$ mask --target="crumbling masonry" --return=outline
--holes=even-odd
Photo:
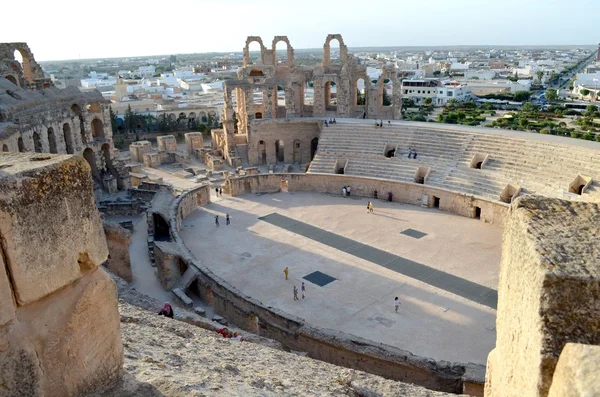
[[[3,152],[27,152],[69,154],[77,154],[83,156],[90,165],[95,187],[113,193],[118,189],[126,189],[129,185],[129,177],[122,162],[118,158],[118,150],[114,148],[110,119],[107,102],[98,91],[83,93],[73,86],[63,90],[56,88],[50,79],[46,78],[43,72],[26,43],[1,43],[0,48],[0,146]],[[22,55],[23,64],[16,60],[14,55],[17,50]]]

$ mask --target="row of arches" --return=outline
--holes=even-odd
[[[346,47],[340,34],[331,34],[327,36],[323,48],[322,65],[337,64],[342,64],[346,58]],[[286,36],[276,36],[273,40],[270,52],[273,58],[272,61],[274,65],[286,65],[294,63],[294,53],[291,44]],[[266,53],[268,52],[261,38],[257,36],[249,36],[246,41],[246,45],[244,49],[244,66],[251,64],[267,64],[269,60],[265,59]],[[333,58],[332,54],[337,54]]]
[[[301,163],[309,159],[303,159],[302,152],[303,154],[303,143],[299,138],[292,141],[292,150],[288,150],[288,156],[286,156],[286,151],[285,142],[280,139],[273,142],[274,154],[274,159],[276,163]],[[269,150],[264,140],[260,140],[257,145],[258,163],[265,165],[269,163],[269,158],[268,154]],[[318,145],[318,138],[316,137],[310,141],[310,160],[312,161],[316,153]]]

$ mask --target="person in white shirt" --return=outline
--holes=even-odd
[[[398,312],[398,308],[400,304],[399,299],[398,297],[395,297],[394,302],[395,311],[396,313]]]

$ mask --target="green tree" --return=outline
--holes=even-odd
[[[383,90],[382,101],[382,105],[385,106],[391,106],[392,102],[390,97],[385,88]]]
[[[541,85],[542,76],[543,78],[544,72],[542,71],[537,71],[536,73],[538,80],[538,81]]]
[[[433,75],[437,77],[438,76],[442,73],[441,72],[440,70],[437,70],[433,72]]]
[[[579,91],[582,96],[586,96],[590,94],[590,90],[584,88]]]
[[[424,104],[427,105],[431,105],[433,102],[431,98],[428,97],[424,99]]]
[[[356,104],[359,105],[365,105],[366,103],[366,96],[364,92],[361,92],[361,90],[357,90],[357,97]]]
[[[598,111],[598,106],[594,105],[588,105],[586,108],[586,112],[591,115],[592,114]]]
[[[131,108],[131,105],[128,105],[128,107],[125,112],[124,123],[124,128],[126,132],[134,132],[136,128],[136,116],[133,112]]]
[[[111,125],[113,133],[117,133],[118,129],[118,123],[116,114],[113,112],[112,107],[109,106],[109,111],[111,123]]]
[[[513,97],[515,101],[522,102],[529,100],[529,99],[531,96],[531,92],[529,91],[519,91],[515,92]]]
[[[551,102],[558,100],[558,93],[556,89],[554,89],[550,88],[546,90],[545,95],[546,99]]]

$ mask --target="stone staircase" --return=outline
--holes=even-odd
[[[527,139],[527,132],[518,137],[511,131],[504,135],[497,132],[486,133],[480,129],[445,128],[437,124],[430,127],[423,125],[389,125],[379,128],[366,124],[338,122],[322,130],[317,153],[309,168],[308,173],[335,173],[337,159],[348,160],[344,174],[414,183],[414,176],[418,167],[430,167],[431,173],[425,184],[496,200],[500,200],[500,194],[508,183],[522,187],[526,193],[536,193],[556,197],[564,197],[571,182],[580,174],[600,181],[600,143],[596,148],[579,146],[570,143],[568,138],[560,142],[543,141],[532,134],[531,139]],[[570,198],[600,201],[600,185],[592,184],[583,195]],[[475,155],[489,156],[487,163],[480,169],[471,168],[470,164]],[[418,154],[417,159],[407,159],[409,147],[415,149]],[[391,149],[395,149],[394,157],[389,158],[384,154]]]

